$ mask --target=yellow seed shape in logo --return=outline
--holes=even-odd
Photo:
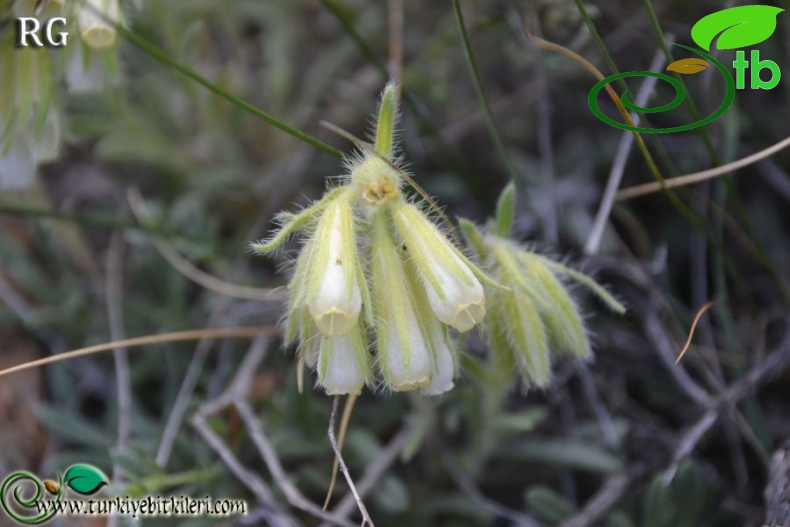
[[[43,483],[44,486],[49,493],[55,495],[57,494],[60,488],[59,484],[57,482],[50,480],[45,480]]]
[[[710,64],[702,58],[691,57],[690,58],[682,59],[675,61],[668,65],[666,69],[668,71],[673,71],[682,74],[695,74],[700,72],[707,68]]]

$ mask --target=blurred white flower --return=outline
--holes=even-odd
[[[20,138],[12,144],[10,149],[4,155],[0,150],[0,189],[8,191],[27,189],[34,181],[36,172],[36,164],[33,157],[33,153],[25,138]]]
[[[110,47],[116,42],[117,32],[113,24],[121,23],[121,10],[118,0],[84,0],[78,11],[78,22],[82,40],[89,46],[95,49],[100,49]]]

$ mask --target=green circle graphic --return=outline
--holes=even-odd
[[[16,504],[25,508],[38,510],[36,503],[44,496],[44,485],[38,477],[28,472],[20,471],[11,474],[4,480],[0,490],[0,503],[6,514],[19,523],[29,525],[34,525],[43,523],[49,520],[55,515],[56,511],[54,505],[50,504],[49,508],[35,516],[23,516],[17,513],[8,502],[8,498],[9,490],[13,489],[10,494]],[[25,480],[33,483],[35,490],[35,494],[31,497],[26,498],[21,494],[22,484]],[[62,478],[58,474],[59,486],[58,493],[52,501],[57,503],[62,499],[63,491],[63,485]]]
[[[691,124],[658,129],[654,128],[634,126],[618,122],[604,114],[600,109],[597,103],[598,94],[608,83],[621,79],[631,77],[654,77],[665,81],[672,85],[676,92],[674,100],[667,104],[653,108],[640,107],[632,102],[628,96],[627,92],[622,94],[621,101],[626,108],[640,113],[656,113],[673,109],[683,101],[686,95],[681,83],[674,78],[665,74],[647,71],[619,73],[608,77],[598,82],[591,90],[588,96],[588,103],[593,113],[604,122],[619,129],[644,133],[670,133],[691,130],[706,125],[722,115],[731,105],[735,96],[735,81],[724,65],[705,52],[680,44],[675,44],[707,59],[719,70],[724,77],[727,85],[726,95],[722,103],[716,111],[709,116]]]

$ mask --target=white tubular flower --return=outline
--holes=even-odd
[[[30,143],[32,147],[33,158],[37,162],[50,162],[55,160],[58,156],[60,148],[61,138],[60,119],[56,110],[51,109],[47,113],[42,128],[38,134],[34,129],[35,125],[31,122],[30,131]]]
[[[418,271],[432,310],[440,320],[462,332],[469,330],[485,317],[485,300],[483,288],[464,257],[436,227],[413,205],[404,202],[393,207],[392,215],[399,234],[412,260]]]
[[[313,241],[314,247],[308,276],[310,291],[308,306],[311,317],[321,333],[326,336],[343,335],[352,329],[358,320],[362,305],[358,274],[359,266],[352,208],[346,199],[341,198],[330,203],[320,221]]]
[[[90,50],[83,51],[82,46],[69,46],[64,75],[69,92],[74,94],[99,92],[110,84],[110,75],[102,58],[101,53]]]
[[[454,357],[445,331],[439,328],[437,323],[437,330],[434,334],[435,349],[436,353],[436,360],[434,365],[430,384],[423,391],[424,394],[433,396],[440,395],[449,391],[454,387],[455,368]]]
[[[30,147],[27,143],[27,139],[23,137],[13,142],[8,152],[4,154],[0,151],[0,189],[9,191],[14,190],[21,190],[27,188],[34,182],[36,171],[36,164]]]
[[[346,334],[337,336],[322,336],[318,354],[319,374],[319,383],[329,395],[359,394],[366,381],[368,368],[364,339],[360,329],[357,324],[351,331]]]
[[[427,341],[423,334],[411,305],[407,303],[403,319],[395,319],[383,320],[388,327],[384,332],[384,341],[379,334],[379,351],[382,362],[381,366],[385,379],[394,391],[405,391],[426,385],[430,380],[432,371],[431,356]]]
[[[78,21],[82,40],[91,48],[100,49],[112,46],[115,42],[117,35],[116,28],[107,21],[118,23],[121,19],[121,12],[118,0],[83,0],[83,4],[79,9]]]
[[[432,370],[432,344],[430,332],[424,327],[431,322],[425,316],[431,317],[429,306],[420,306],[414,296],[406,270],[390,233],[386,220],[382,215],[375,219],[371,250],[373,257],[372,267],[374,303],[376,312],[379,365],[384,379],[389,388],[395,391],[404,391],[426,386],[430,382]]]

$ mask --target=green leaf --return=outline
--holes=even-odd
[[[615,510],[607,517],[606,527],[634,527],[634,523],[628,515],[624,511],[620,510]]]
[[[501,449],[494,454],[495,456],[539,464],[561,466],[593,472],[612,473],[622,470],[624,465],[621,459],[599,447],[578,441],[559,439],[522,441],[507,448]]]
[[[375,144],[375,151],[386,158],[391,158],[393,153],[394,133],[395,126],[397,119],[397,94],[398,90],[394,81],[390,81],[386,86],[382,94],[376,127]]]
[[[387,476],[377,486],[373,498],[376,504],[387,512],[393,514],[404,512],[408,508],[410,501],[410,496],[409,491],[405,483],[401,480],[394,476]]]
[[[459,226],[465,237],[467,242],[471,249],[481,257],[481,260],[484,259],[485,249],[482,235],[473,222],[463,218],[458,219]]]
[[[785,9],[764,5],[747,5],[722,10],[703,17],[692,27],[691,36],[695,43],[709,52],[714,39],[719,36],[715,46],[719,49],[735,49],[755,45],[769,38],[774,32],[776,28],[776,16]]]
[[[497,226],[497,234],[501,237],[511,237],[514,220],[516,193],[515,184],[512,182],[505,187],[498,199],[496,212]]]
[[[60,408],[44,405],[40,405],[36,412],[38,420],[51,432],[62,439],[69,440],[81,446],[94,447],[106,450],[112,446],[113,440],[94,424],[76,415],[69,413]]]
[[[643,525],[646,527],[667,527],[677,524],[672,521],[674,514],[674,509],[669,488],[664,482],[660,475],[653,480],[645,497]]]
[[[497,415],[494,419],[493,425],[498,435],[512,433],[521,433],[531,431],[546,418],[546,410],[541,407],[536,407],[527,410],[511,413]]]
[[[543,486],[537,486],[529,488],[525,494],[525,500],[530,510],[535,513],[538,518],[551,525],[558,524],[572,515],[574,511],[574,506],[565,498],[550,488]]]
[[[616,299],[594,280],[588,276],[571,268],[540,255],[535,254],[535,256],[541,259],[547,267],[560,274],[565,275],[583,285],[589,289],[614,312],[621,315],[626,312],[626,307]]]
[[[90,465],[82,464],[74,464],[66,472],[64,476],[64,483],[77,493],[84,495],[90,495],[96,492],[103,486],[109,483],[107,477],[98,469]]]

